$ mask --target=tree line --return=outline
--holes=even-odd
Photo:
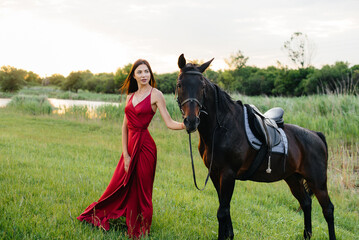
[[[354,94],[359,94],[359,65],[355,65],[350,68],[348,62],[339,61],[332,65],[326,65],[320,68],[316,68],[311,66],[310,62],[312,54],[312,47],[306,35],[297,31],[292,35],[290,39],[284,43],[283,48],[287,53],[289,58],[298,68],[292,69],[278,62],[278,66],[271,66],[264,68],[259,68],[255,66],[247,66],[248,57],[244,56],[240,50],[226,59],[228,69],[216,71],[208,69],[204,75],[223,89],[229,92],[235,92],[246,95],[253,96],[257,95],[280,96],[294,96],[309,95],[321,93]],[[94,74],[89,70],[72,72],[66,77],[60,74],[54,74],[49,77],[42,78],[37,74],[31,71],[27,71],[10,66],[2,66],[0,70],[0,86],[2,91],[14,92],[20,89],[24,86],[43,85],[45,86],[49,85],[56,86],[64,90],[76,92],[80,89],[100,93],[119,93],[120,89],[126,78],[132,66],[131,63],[117,69],[116,73],[102,73]],[[157,84],[157,88],[164,93],[175,93],[176,83],[179,72],[159,74],[154,73]]]
[[[337,62],[332,65],[326,65],[319,69],[314,67],[310,67],[294,69],[290,69],[286,66],[260,68],[253,66],[240,65],[232,69],[229,69],[216,71],[209,69],[204,73],[205,77],[217,84],[223,89],[229,92],[235,92],[250,96],[260,95],[277,96],[295,96],[308,95],[320,93],[332,93],[359,94],[359,65],[355,65],[351,67],[345,62]],[[100,93],[119,93],[120,89],[130,70],[132,64],[117,69],[116,73],[103,73],[93,74],[89,70],[72,72],[66,77],[60,74],[54,74],[48,77],[41,78],[38,74],[9,66],[2,66],[0,70],[0,83],[2,91],[14,92],[20,89],[24,86],[46,85],[56,86],[63,90],[76,92],[80,89]],[[171,72],[173,73],[154,74],[157,82],[157,88],[164,93],[175,93],[176,82],[179,72]]]

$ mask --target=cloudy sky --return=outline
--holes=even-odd
[[[160,73],[177,71],[177,58],[182,52],[190,60],[208,60],[215,57],[211,68],[215,70],[228,68],[223,60],[239,50],[249,57],[248,64],[263,67],[277,65],[277,61],[293,67],[282,48],[283,44],[295,32],[304,32],[315,45],[315,50],[311,63],[318,68],[325,64],[333,64],[337,61],[348,61],[351,65],[359,64],[359,1],[355,0],[250,0],[174,0],[61,0],[0,0],[0,66],[8,65],[34,72],[44,76],[59,73],[66,76],[72,71],[89,69],[92,73],[107,72],[115,72],[117,68],[132,62],[139,58],[147,58],[155,72]]]

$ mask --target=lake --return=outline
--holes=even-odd
[[[6,107],[6,105],[12,100],[9,98],[0,98],[0,108]]]
[[[100,106],[105,105],[112,105],[119,106],[119,103],[110,102],[98,101],[77,100],[61,99],[52,98],[48,98],[48,100],[53,107],[55,108],[54,113],[60,114],[64,114],[66,109],[71,107],[74,106],[87,106],[89,110],[89,112],[93,112],[93,110]],[[0,108],[2,107],[6,107],[6,105],[12,100],[9,98],[0,98]]]

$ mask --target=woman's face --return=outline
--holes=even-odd
[[[137,82],[138,86],[138,87],[143,86],[149,84],[150,80],[151,80],[151,76],[149,68],[145,64],[141,64],[135,69],[134,73],[134,77]]]

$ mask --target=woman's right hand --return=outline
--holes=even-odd
[[[131,157],[127,154],[125,155],[124,156],[124,167],[126,174],[128,171],[131,159]]]

